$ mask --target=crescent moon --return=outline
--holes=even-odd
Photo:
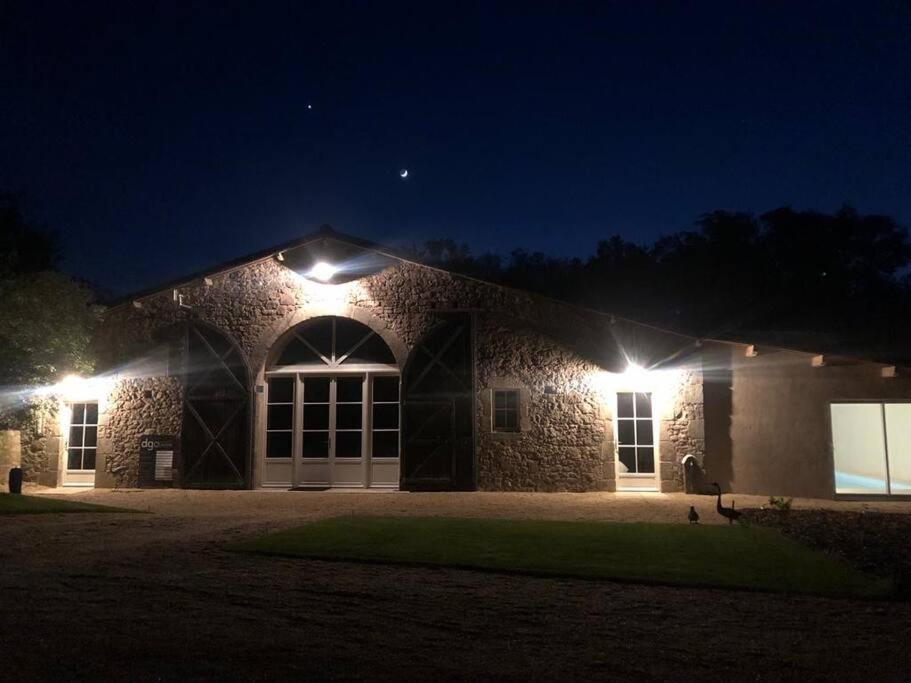
[[[407,169],[401,169],[399,173],[400,177],[402,178],[406,178],[408,177],[409,173]]]

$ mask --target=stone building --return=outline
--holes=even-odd
[[[414,490],[680,491],[688,482],[699,489],[716,480],[726,490],[783,495],[911,494],[911,438],[911,416],[901,398],[911,396],[911,384],[899,369],[881,364],[729,342],[695,339],[423,265],[383,247],[328,230],[132,297],[107,311],[96,344],[101,363],[97,377],[65,382],[55,390],[57,415],[22,436],[28,447],[27,477],[49,485],[112,487],[182,486],[211,488],[378,487]]]

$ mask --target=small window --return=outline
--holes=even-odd
[[[493,431],[498,432],[519,432],[519,390],[494,390],[493,395]]]
[[[67,470],[94,470],[97,446],[98,403],[73,403],[71,407],[71,417],[67,445]]]
[[[378,459],[399,457],[399,376],[375,376],[373,382],[372,458]]]
[[[652,414],[652,396],[648,393],[619,392],[617,396],[617,443],[620,474],[653,474],[655,469],[654,428]]]

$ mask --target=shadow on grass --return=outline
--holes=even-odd
[[[860,598],[885,598],[893,594],[890,581],[861,572],[847,563],[797,543],[774,530],[757,527],[697,526],[661,524],[407,517],[340,517],[316,522],[230,546],[231,551],[326,560],[459,568],[506,573],[708,588],[719,588]]]
[[[0,515],[44,514],[61,513],[142,513],[142,511],[74,501],[63,500],[41,496],[32,496],[3,493],[0,496]]]

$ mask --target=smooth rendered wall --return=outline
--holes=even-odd
[[[828,359],[823,367],[813,367],[811,354],[759,347],[756,357],[747,357],[743,345],[707,344],[703,356],[706,453],[703,464],[708,482],[717,481],[723,490],[753,494],[829,498],[835,495],[829,404],[835,401],[911,399],[911,377],[882,377],[882,365],[864,362]]]

